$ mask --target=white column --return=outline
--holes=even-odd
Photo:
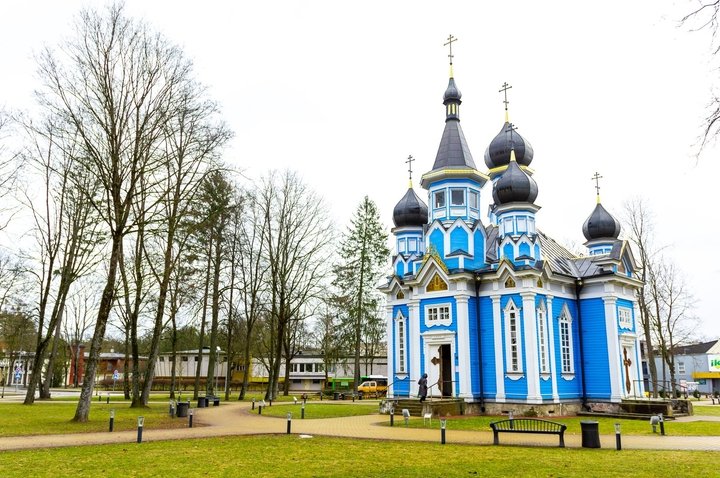
[[[412,300],[408,302],[409,313],[408,326],[409,348],[409,358],[410,396],[417,396],[418,390],[418,382],[421,373],[420,368],[420,325],[419,300]]]
[[[540,392],[539,362],[537,340],[537,327],[535,305],[535,298],[536,294],[533,292],[523,292],[521,294],[523,305],[523,327],[525,338],[524,342],[526,359],[525,362],[525,371],[527,386],[527,398],[528,402],[541,402],[542,398]]]
[[[549,347],[552,390],[553,401],[557,403],[559,399],[557,381],[558,370],[556,368],[555,345],[554,322],[553,310],[552,308],[553,296],[546,296],[547,304],[548,342]]]
[[[395,323],[393,315],[393,305],[386,305],[386,312],[387,320],[386,318],[387,356],[387,361],[388,379],[390,383],[388,394],[390,397],[394,396],[394,392],[395,368],[394,359],[397,353],[397,345],[395,342],[395,334],[394,336]]]
[[[619,349],[619,340],[617,328],[616,305],[616,297],[603,297],[606,333],[606,337],[608,348],[608,354],[610,383],[611,401],[618,402],[622,400],[622,388],[623,390],[621,367],[621,353]]]
[[[502,330],[501,317],[500,296],[491,296],[493,308],[493,324],[494,334],[495,356],[496,390],[497,388],[496,399],[499,402],[505,402],[504,379],[505,375],[504,370],[503,337]]]
[[[457,348],[456,352],[458,356],[459,394],[461,398],[472,396],[470,365],[469,354],[470,354],[468,296],[458,296],[456,299],[457,321]]]

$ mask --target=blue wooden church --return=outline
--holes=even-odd
[[[478,170],[460,125],[461,94],[453,77],[451,56],[449,83],[444,93],[445,125],[433,166],[420,178],[428,204],[414,191],[412,183],[393,211],[396,254],[393,258],[393,274],[380,290],[386,295],[389,391],[390,398],[417,397],[419,377],[428,373],[429,396],[461,398],[470,410],[490,412],[510,409],[565,414],[584,408],[613,408],[625,398],[644,397],[639,340],[640,332],[636,293],[641,284],[629,244],[619,239],[620,223],[601,206],[600,198],[582,227],[588,253],[578,256],[544,234],[535,223],[541,206],[535,203],[539,188],[532,176],[533,147],[510,124],[505,100],[505,123],[484,152],[485,172]],[[493,205],[482,205],[480,193],[483,187],[492,188]]]

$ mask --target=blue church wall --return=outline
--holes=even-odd
[[[404,396],[409,396],[410,390],[410,381],[409,376],[402,379],[395,378],[393,383],[394,393],[397,397],[399,395]]]
[[[457,226],[452,229],[450,236],[450,253],[458,250],[462,250],[466,252],[470,252],[468,242],[468,232],[461,227]]]
[[[451,296],[444,297],[441,297],[425,299],[421,299],[419,307],[420,317],[420,332],[423,333],[431,330],[436,331],[448,330],[453,331],[457,331],[457,311],[455,298]],[[452,322],[450,326],[439,325],[428,327],[425,324],[425,307],[429,305],[433,305],[435,304],[450,304],[451,308],[451,312]]]
[[[481,361],[479,356],[478,343],[478,300],[472,296],[468,301],[468,318],[469,326],[468,330],[469,336],[469,362],[471,373],[471,393],[475,396],[479,395],[480,391],[480,371]]]
[[[502,257],[504,257],[511,261],[514,260],[514,247],[512,244],[508,243],[503,247],[502,252]]]
[[[403,277],[405,274],[405,265],[402,261],[398,261],[396,265],[396,275],[400,277]]]
[[[503,348],[501,356],[505,358],[507,344],[505,338],[506,325],[505,310],[511,299],[515,305],[519,310],[518,333],[521,339],[522,346],[520,352],[522,357],[523,371],[522,377],[517,379],[504,378],[505,393],[506,399],[525,399],[527,396],[527,360],[525,354],[525,346],[527,337],[524,334],[524,313],[522,299],[519,294],[510,294],[502,296],[500,301],[501,317],[501,335],[503,338]]]
[[[521,242],[519,246],[519,256],[523,256],[523,255],[527,256],[531,256],[531,249],[529,244],[525,242]]]
[[[555,356],[556,369],[552,372],[557,376],[558,397],[562,399],[568,399],[581,397],[582,391],[581,375],[580,336],[577,303],[573,300],[561,298],[555,298],[552,303],[553,315],[552,319],[553,321]],[[571,322],[573,362],[573,374],[563,376],[562,369],[562,356],[560,330],[560,324],[559,319],[564,309],[566,304],[572,320]]]
[[[581,300],[582,325],[585,374],[586,380],[585,388],[588,398],[607,398],[611,395],[608,349],[605,321],[604,301],[600,298]]]
[[[481,341],[483,376],[483,393],[486,398],[493,398],[497,394],[496,375],[495,369],[496,365],[496,348],[501,345],[494,342],[493,312],[492,301],[489,297],[480,297],[480,315],[479,322],[482,333]]]
[[[443,258],[443,262],[444,262],[448,269],[452,270],[453,269],[458,269],[459,267],[459,258],[457,257],[452,257],[450,258]]]
[[[393,306],[392,331],[392,341],[393,347],[390,349],[396,352],[398,339],[397,327],[395,325],[395,319],[400,313],[406,320],[405,338],[406,364],[406,372],[409,372],[410,364],[409,362],[410,338],[407,332],[407,327],[409,320],[409,312],[407,304],[397,305]],[[397,368],[397,355],[393,360],[394,367],[393,374],[391,377],[396,378]]]
[[[465,268],[470,269],[474,269],[479,268],[485,265],[485,260],[484,256],[485,252],[485,242],[481,231],[477,230],[473,233],[474,239],[474,251],[469,251],[473,256],[472,260],[465,258]]]
[[[541,257],[540,246],[539,244],[535,244],[534,249],[534,253],[535,251],[534,257],[536,260],[540,260]]]
[[[540,383],[540,393],[543,399],[549,400],[552,399],[552,382],[549,376],[545,377],[541,376]]]
[[[430,235],[430,244],[437,252],[441,258],[445,258],[444,241],[444,235],[439,229],[435,229]]]

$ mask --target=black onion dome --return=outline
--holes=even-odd
[[[515,131],[512,132],[512,142],[511,135],[510,123],[506,121],[498,134],[491,142],[485,152],[484,158],[486,165],[489,169],[508,165],[510,161],[510,152],[514,144],[516,160],[520,165],[529,166],[532,161],[534,154],[531,144]]]
[[[617,239],[621,230],[620,222],[616,219],[598,202],[594,210],[584,223],[582,228],[584,236],[588,240],[607,238]]]
[[[394,208],[393,215],[393,221],[396,227],[417,226],[422,226],[428,222],[428,210],[427,206],[417,195],[411,187]]]
[[[453,77],[451,77],[447,88],[444,94],[443,101],[445,103],[449,101],[455,101],[460,102],[462,95],[455,82]]]
[[[535,180],[523,171],[520,168],[516,161],[510,161],[508,167],[500,178],[495,183],[493,187],[493,197],[495,204],[500,205],[515,202],[522,202],[533,203],[538,194],[538,188]]]

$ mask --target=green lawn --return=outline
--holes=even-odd
[[[326,402],[314,401],[305,403],[305,419],[329,418],[353,416],[374,414],[378,413],[378,403]],[[288,412],[291,412],[293,418],[300,418],[302,415],[302,406],[300,401],[296,404],[288,403],[276,404],[264,407],[262,411],[262,415],[278,417],[286,417]]]
[[[639,435],[653,435],[652,428],[649,421],[595,417],[555,417],[549,420],[565,424],[568,427],[566,433],[571,434],[581,434],[581,421],[597,421],[600,434],[615,434],[614,423],[620,423],[622,434]],[[720,422],[701,421],[697,422],[678,422],[670,420],[665,422],[665,431],[667,435],[686,436],[720,436]],[[506,419],[506,416],[499,417],[481,416],[460,416],[456,417],[449,417],[446,425],[448,429],[490,431],[490,422]],[[434,418],[429,425],[421,419],[414,416],[409,422],[408,426],[412,428],[440,428],[440,420]],[[395,426],[404,424],[402,416],[395,414]]]
[[[71,421],[75,413],[76,403],[52,402],[37,402],[33,405],[28,406],[17,403],[5,403],[0,406],[0,436],[13,436],[107,431],[109,427],[109,417],[111,409],[115,409],[114,430],[131,430],[137,428],[137,417],[141,415],[145,417],[145,426],[157,428],[179,428],[187,426],[187,418],[169,418],[169,404],[164,403],[151,403],[149,407],[140,409],[131,409],[128,403],[112,403],[108,406],[105,401],[99,402],[95,401],[91,403],[90,420],[85,423],[76,423]]]
[[[436,477],[440,478],[489,476],[496,477],[601,477],[717,476],[716,452],[700,452],[582,449],[502,447],[404,442],[391,442],[317,437],[305,439],[296,436],[278,435],[274,436],[236,437],[75,447],[0,453],[0,468],[5,478],[26,478],[30,473],[34,478],[59,477],[58,470],[68,470],[68,476],[134,477],[141,478],[179,476],[188,478],[199,477],[235,477],[250,476],[254,478],[365,477]]]
[[[694,415],[716,416],[720,416],[720,405],[712,405],[708,406],[693,406]]]

